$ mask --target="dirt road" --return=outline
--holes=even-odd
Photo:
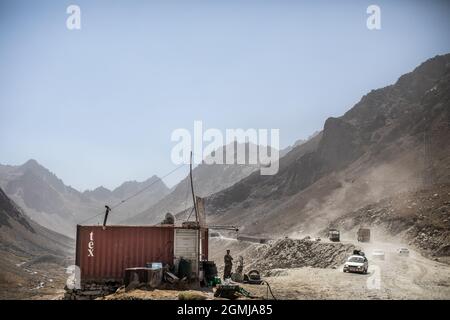
[[[411,250],[410,257],[402,257],[397,254],[398,244],[384,243],[376,243],[364,244],[352,243],[364,249],[369,260],[369,273],[365,275],[342,272],[342,266],[335,269],[312,268],[280,269],[272,271],[274,275],[265,278],[270,284],[275,295],[279,299],[450,299],[450,266],[426,258]],[[267,297],[267,287],[247,285],[244,287],[256,296]],[[373,258],[371,254],[374,249],[385,251],[385,261]],[[237,250],[238,245],[235,241],[229,244]],[[223,241],[220,249],[223,249]],[[214,246],[210,249],[214,250]]]

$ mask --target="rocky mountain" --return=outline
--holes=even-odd
[[[303,144],[294,148],[280,159],[280,169],[277,175],[263,176],[256,171],[232,186],[207,198],[206,205],[209,222],[220,224],[235,224],[241,226],[242,231],[251,234],[300,234],[319,229],[338,216],[386,196],[430,183],[450,181],[450,86],[450,54],[430,59],[411,72],[400,77],[395,84],[369,92],[352,108],[341,117],[327,119],[322,132]]]
[[[115,211],[111,218],[111,222],[119,218],[124,219],[149,207],[165,196],[169,190],[159,178],[154,176],[143,182],[129,181],[112,191],[105,188],[100,187],[92,191],[81,192],[65,184],[54,174],[34,160],[29,160],[24,165],[15,166],[0,165],[0,186],[10,198],[16,202],[32,220],[52,230],[74,237],[76,224],[103,211],[105,204],[113,205],[147,187],[146,190],[133,199],[134,201],[123,205]]]
[[[0,298],[23,298],[36,293],[35,288],[44,286],[43,282],[53,287],[64,272],[64,266],[71,263],[74,247],[74,240],[45,228],[30,220],[14,202],[0,189]],[[46,271],[41,271],[44,265]]]
[[[58,177],[34,160],[29,160],[25,164],[18,166],[0,166],[0,186],[8,196],[21,207],[24,211],[33,221],[50,229],[65,234],[74,236],[76,222],[99,209],[99,203],[85,196],[76,190],[65,185]]]
[[[193,179],[196,196],[205,197],[229,187],[246,177],[260,168],[260,164],[250,164],[249,159],[250,148],[248,144],[245,145],[246,159],[245,164],[236,164],[236,154],[234,152],[235,164],[207,164],[204,162],[193,169]],[[160,222],[162,218],[167,212],[176,213],[186,210],[192,207],[192,196],[189,176],[188,176],[178,183],[168,195],[151,207],[132,218],[124,221],[124,223],[135,224],[151,224]],[[223,147],[223,157],[226,158],[226,147]],[[254,151],[258,153],[259,149],[256,145]],[[237,146],[236,142],[234,146],[236,151]],[[282,149],[279,154],[284,154]]]

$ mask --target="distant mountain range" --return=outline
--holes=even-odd
[[[130,181],[124,183],[113,191],[100,187],[92,191],[86,191],[82,193],[64,184],[62,180],[34,160],[30,160],[19,166],[10,166],[0,165],[0,186],[10,198],[18,204],[32,220],[52,230],[74,237],[76,224],[90,217],[103,212],[105,204],[116,204],[146,187],[151,186],[134,198],[132,202],[124,204],[111,215],[111,221],[115,221],[129,217],[134,213],[141,212],[164,197],[170,191],[167,187],[158,177],[154,176],[143,182]]]
[[[205,197],[229,187],[246,177],[259,168],[259,164],[249,164],[248,157],[249,148],[246,144],[246,164],[208,164],[202,163],[193,169],[193,179],[195,194],[201,197]],[[177,213],[192,207],[192,195],[189,175],[177,184],[169,194],[143,212],[131,218],[124,221],[124,223],[131,224],[149,224],[158,223],[167,212],[173,213]],[[223,149],[223,156],[226,157],[226,146]],[[259,152],[256,146],[256,152]]]
[[[279,173],[272,176],[260,176],[259,165],[212,165],[200,164],[193,171],[195,194],[206,198],[207,217],[210,223],[239,225],[243,232],[253,234],[274,234],[301,233],[319,229],[333,219],[386,196],[428,184],[450,181],[450,84],[450,54],[430,59],[411,72],[400,77],[395,84],[370,92],[341,117],[327,119],[322,130],[305,141],[300,140],[290,147],[280,152]],[[184,220],[192,205],[188,176],[170,190],[156,175],[143,182],[126,182],[112,191],[102,187],[82,193],[66,185],[52,173],[32,159],[21,166],[0,166],[0,187],[35,221],[51,229],[74,236],[75,224],[98,213],[100,217],[87,223],[97,223],[101,221],[104,205],[116,203],[151,185],[146,191],[113,211],[109,223],[144,224],[159,223],[166,212],[176,213],[179,220]]]
[[[63,181],[35,160],[29,160],[25,164],[17,166],[0,165],[0,187],[4,189],[6,194],[18,204],[32,220],[52,230],[75,237],[75,227],[78,223],[89,224],[101,223],[103,219],[104,205],[122,204],[111,212],[108,219],[109,224],[125,223],[130,224],[151,224],[158,223],[167,212],[177,212],[192,204],[189,181],[188,176],[170,190],[159,177],[154,176],[142,182],[127,181],[112,191],[102,186],[92,190],[80,192],[73,188],[65,185]],[[259,168],[259,165],[244,164],[240,165],[212,165],[200,164],[193,170],[195,189],[197,194],[201,196],[207,196],[231,186]],[[131,201],[120,202],[132,196]]]
[[[111,191],[103,187],[99,187],[92,191],[86,191],[82,194],[103,204],[115,205],[128,198],[133,197],[131,201],[124,202],[118,208],[114,209],[109,219],[108,218],[109,223],[117,223],[123,220],[128,219],[143,211],[165,197],[170,191],[170,190],[158,176],[154,176],[142,182],[132,181],[125,182],[115,189]],[[94,220],[89,222],[92,223],[96,221]]]

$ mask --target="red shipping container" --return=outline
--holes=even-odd
[[[107,226],[105,230],[100,226],[77,226],[76,253],[76,265],[80,267],[81,277],[81,283],[114,281],[122,282],[125,268],[144,267],[147,263],[156,262],[161,262],[165,264],[173,265],[174,261],[174,229],[180,227],[168,226]],[[201,259],[208,260],[208,229],[201,229],[201,240],[202,246]]]

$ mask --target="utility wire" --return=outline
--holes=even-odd
[[[191,211],[187,219],[185,220],[188,221],[189,221],[190,218],[192,213],[193,213],[194,209],[196,208],[192,207]]]
[[[140,190],[136,193],[121,201],[111,207],[111,211],[124,203],[140,194],[146,190],[159,181],[160,180],[156,180],[156,181],[152,183],[146,187]],[[188,164],[182,164],[165,175],[160,178],[161,180]],[[84,223],[104,214],[104,212],[102,212],[98,214],[84,220],[78,223],[80,225],[84,224]],[[188,219],[189,219],[191,214],[192,214],[192,210],[191,212]],[[193,152],[191,154],[195,155]],[[187,190],[189,191],[189,187]],[[187,202],[186,200],[185,205]]]
[[[126,202],[137,196],[143,192],[147,190],[155,184],[162,180],[171,174],[175,172],[186,165],[187,164],[182,164],[169,172],[160,178],[161,179],[156,180],[147,186],[143,188],[134,194],[119,202],[113,206],[111,207],[111,211]],[[81,225],[90,220],[104,214],[104,212],[103,212],[84,220],[77,224]]]

